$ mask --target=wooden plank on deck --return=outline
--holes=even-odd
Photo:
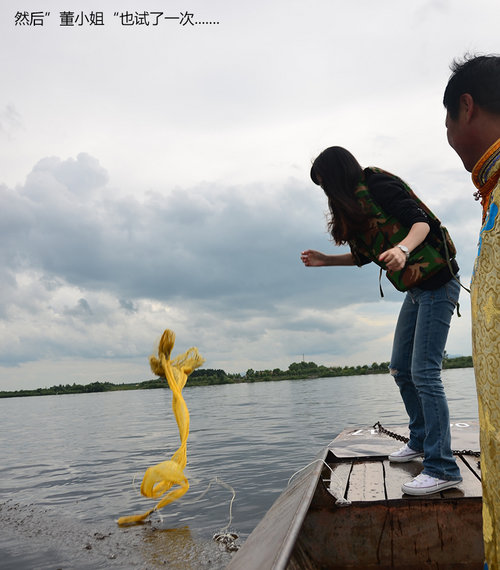
[[[385,473],[385,486],[388,501],[402,498],[403,494],[401,488],[402,484],[410,480],[419,474],[423,468],[421,459],[405,463],[393,463],[388,460],[384,460],[383,464]]]
[[[383,463],[380,461],[370,461],[366,462],[358,461],[354,461],[349,481],[349,485],[347,499],[352,502],[357,501],[380,501],[386,499],[384,480]]]
[[[340,463],[329,464],[333,471],[330,475],[330,482],[328,486],[335,497],[340,498],[344,498],[346,497],[350,474],[352,466],[350,462],[344,462]]]
[[[403,495],[401,488],[403,483],[410,480],[421,472],[423,468],[421,460],[404,463],[392,463],[387,460],[384,461],[385,473],[385,484],[388,500],[401,498]],[[448,498],[476,498],[481,497],[482,492],[481,487],[481,483],[474,473],[464,464],[460,457],[457,457],[457,461],[460,468],[463,481],[455,488],[445,490],[438,494],[426,495],[429,497],[435,499],[439,497]],[[409,498],[405,493],[404,498]]]
[[[480,457],[469,455],[461,455],[460,458],[467,466],[476,476],[480,481],[482,476],[480,466]]]
[[[482,497],[482,491],[481,482],[476,473],[468,467],[468,462],[464,456],[456,456],[457,461],[463,481],[456,489],[451,489],[444,492],[448,498],[457,497]]]
[[[345,497],[352,502],[364,502],[401,499],[403,497],[408,498],[401,490],[402,484],[410,480],[422,472],[423,467],[421,459],[405,463],[395,463],[383,458],[379,460],[357,458],[359,459],[330,464],[333,471],[330,486],[335,496]],[[481,483],[477,476],[468,467],[461,457],[457,457],[463,480],[456,488],[448,489],[438,494],[429,495],[432,499],[445,498],[474,498],[481,497]]]

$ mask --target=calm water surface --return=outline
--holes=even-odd
[[[231,487],[235,492],[230,530],[239,535],[238,545],[242,543],[296,472],[314,459],[315,455],[346,427],[369,426],[378,421],[387,426],[406,424],[406,415],[396,387],[389,374],[351,377],[186,388],[183,393],[191,415],[187,470],[191,490],[180,500],[164,508],[146,524],[122,529],[115,524],[118,517],[147,511],[155,503],[142,497],[138,490],[145,468],[170,458],[179,445],[179,435],[171,408],[170,390],[156,390],[0,399],[0,569],[126,568],[223,569],[232,556],[211,540],[214,533],[229,526]],[[445,370],[443,374],[452,420],[478,420],[473,369]]]

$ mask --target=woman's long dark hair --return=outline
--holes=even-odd
[[[321,186],[328,199],[330,214],[328,229],[337,245],[344,244],[356,234],[364,232],[367,228],[369,216],[365,213],[355,197],[354,190],[363,177],[363,169],[353,155],[342,147],[334,146],[326,149],[314,160],[311,170],[311,178],[314,183]]]

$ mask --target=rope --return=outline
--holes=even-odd
[[[232,509],[236,494],[235,489],[217,476],[211,480],[203,493],[197,498],[191,501],[185,501],[184,504],[192,504],[202,499],[206,495],[213,484],[216,483],[224,487],[232,493],[232,495],[229,506],[229,520],[228,524],[213,535],[213,540],[221,545],[226,551],[231,552],[237,551],[240,547],[235,543],[239,536],[239,535],[228,530],[232,522]]]
[[[346,506],[351,504],[350,501],[341,496],[337,496],[332,488],[334,479],[336,479],[338,489],[342,487],[342,483],[331,467],[323,459],[318,459],[306,465],[294,473],[292,475],[289,479],[287,485],[288,486],[293,478],[298,474],[314,464],[320,462],[330,470],[331,477],[330,480],[323,480],[330,482],[330,486],[328,489],[329,493],[336,499],[336,504],[340,506]]]
[[[211,480],[206,488],[199,497],[190,501],[184,501],[183,504],[192,504],[202,499],[208,492],[212,484],[216,483],[226,488],[232,493],[232,497],[230,501],[229,510],[229,521],[227,525],[220,530],[220,532],[224,532],[230,527],[232,520],[232,509],[233,503],[235,499],[236,493],[232,487],[217,476]]]

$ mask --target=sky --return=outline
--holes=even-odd
[[[377,165],[404,178],[447,226],[457,246],[462,280],[468,285],[475,256],[481,213],[469,175],[447,142],[442,98],[452,60],[468,53],[498,53],[499,4],[492,0],[446,0],[310,0],[266,0],[114,1],[3,0],[0,15],[0,391],[99,381],[134,382],[152,378],[148,358],[166,327],[177,333],[174,355],[195,345],[206,360],[204,366],[232,373],[288,367],[291,362],[311,361],[331,367],[389,361],[394,328],[403,296],[384,278],[384,299],[380,299],[377,267],[305,268],[300,261],[300,251],[310,248],[330,253],[345,253],[331,242],[326,227],[327,204],[323,192],[308,179],[311,162],[326,146],[339,145],[348,148],[363,166]],[[447,348],[449,355],[471,355],[469,297],[461,292],[461,318],[453,317]]]

